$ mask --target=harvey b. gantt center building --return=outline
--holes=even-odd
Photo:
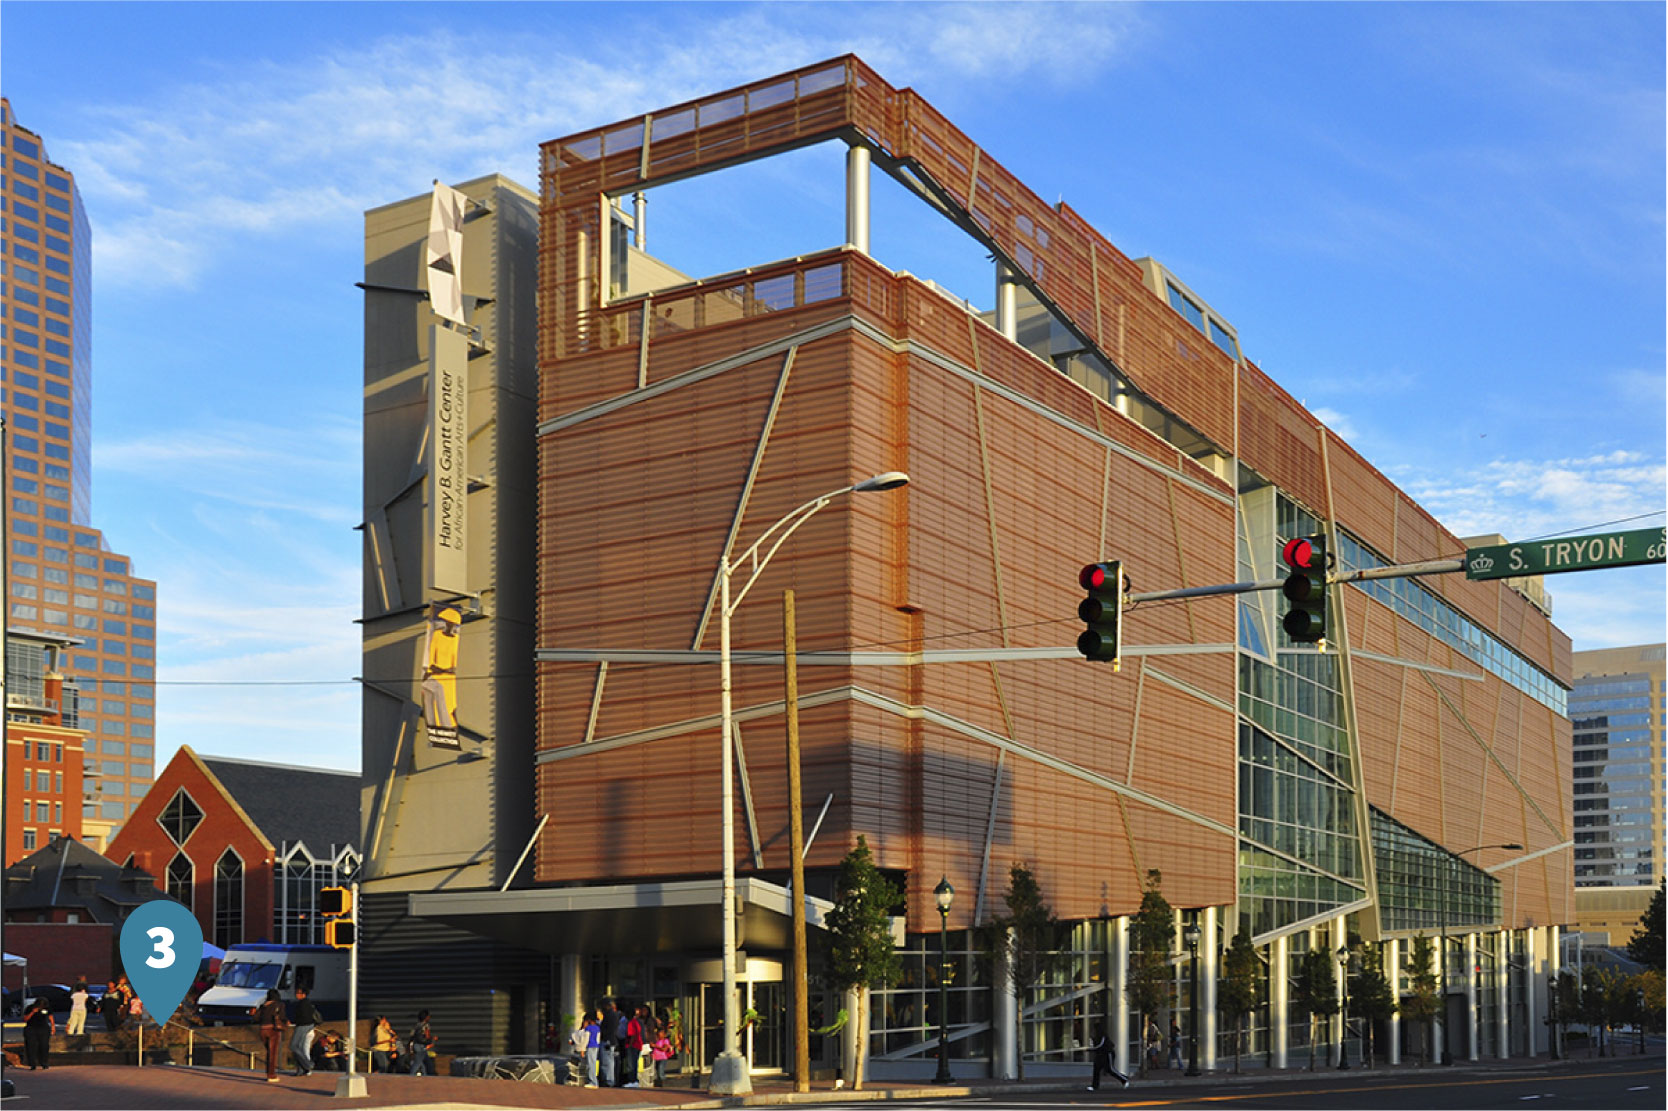
[[[1249,1058],[1281,1065],[1309,1044],[1309,1017],[1291,1004],[1287,974],[1311,948],[1336,952],[1351,934],[1380,949],[1405,991],[1412,939],[1449,937],[1441,1039],[1456,1058],[1545,1053],[1547,985],[1570,908],[1568,640],[1524,589],[1449,575],[1333,585],[1324,647],[1287,641],[1277,591],[1136,604],[1125,617],[1122,670],[1077,656],[1078,568],[1121,558],[1137,592],[1273,579],[1284,539],[1325,532],[1342,571],[1454,557],[1465,545],[1245,357],[1231,315],[1153,258],[1130,259],[1065,204],[1048,205],[923,100],[849,56],[544,144],[539,195],[496,175],[370,211],[366,229],[365,1006],[397,1013],[428,1005],[454,1039],[496,1051],[537,1048],[540,1031],[608,993],[682,1011],[696,1065],[721,1049],[720,570],[794,507],[883,471],[907,472],[906,488],[839,496],[792,534],[733,611],[733,812],[740,992],[757,1014],[741,1045],[757,1073],[791,1064],[782,590],[794,590],[812,954],[838,862],[861,836],[902,886],[903,980],[872,997],[873,1073],[925,1076],[945,1017],[956,1074],[974,1077],[1077,1061],[1103,1019],[1127,1048],[1139,1035],[1123,989],[1129,921],[1152,869],[1183,926],[1200,926],[1201,1062],[1233,1050],[1214,1003],[1221,951],[1243,924],[1267,960],[1268,982],[1250,1027]],[[678,273],[646,252],[652,188],[820,142],[847,144],[845,243],[717,276]],[[996,309],[986,313],[886,264],[886,243],[869,241],[869,180],[884,172],[920,196],[922,221],[943,220],[995,256]],[[976,926],[998,914],[1014,863],[1027,864],[1070,931],[1071,959],[1015,1011],[978,956]],[[939,879],[952,883],[948,1016],[938,1014]],[[1376,1030],[1380,1056],[1421,1053],[1427,1025],[1391,1019]],[[439,679],[453,683],[456,736],[428,734]],[[444,608],[462,615],[452,673],[434,663]],[[818,986],[813,955],[812,1027],[843,1005]],[[833,1037],[812,1039],[813,1068],[836,1065]],[[1175,971],[1184,1026],[1190,980],[1184,955]],[[1336,1046],[1337,1020],[1314,1037]]]

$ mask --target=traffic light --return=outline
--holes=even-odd
[[[356,924],[353,918],[354,908],[353,894],[349,888],[336,886],[320,889],[318,901],[319,913],[325,917],[325,943],[334,949],[348,949],[354,946],[356,938]]]
[[[1077,640],[1078,651],[1088,660],[1111,661],[1115,672],[1119,667],[1121,623],[1125,583],[1119,560],[1086,565],[1079,574],[1079,583],[1088,594],[1078,606],[1078,615],[1087,627]]]
[[[356,943],[356,924],[354,919],[343,917],[329,919],[325,925],[325,940],[327,945],[334,949],[351,949]]]
[[[1283,549],[1282,557],[1289,570],[1281,591],[1290,604],[1282,619],[1282,627],[1292,642],[1324,644],[1327,630],[1327,569],[1329,561],[1326,536],[1322,533],[1288,540]]]

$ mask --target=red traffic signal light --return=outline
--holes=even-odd
[[[1079,604],[1078,615],[1087,627],[1077,640],[1077,649],[1086,659],[1111,662],[1117,671],[1119,663],[1124,580],[1119,560],[1086,565],[1079,574],[1079,584],[1089,593]]]
[[[1312,537],[1301,537],[1288,540],[1283,548],[1282,557],[1289,568],[1299,571],[1319,570],[1324,571],[1324,566],[1317,565],[1317,555],[1324,557],[1325,544],[1324,536],[1317,535]]]
[[[1290,605],[1282,620],[1282,627],[1292,641],[1300,643],[1322,643],[1327,633],[1327,611],[1326,580],[1329,561],[1326,536],[1322,533],[1288,540],[1282,550],[1282,558],[1290,570],[1282,586],[1282,592]]]

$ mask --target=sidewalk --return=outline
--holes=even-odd
[[[17,1108],[60,1108],[70,1111],[120,1109],[139,1111],[196,1111],[200,1109],[383,1108],[486,1110],[497,1108],[696,1109],[978,1097],[1000,1103],[1003,1097],[1046,1092],[1084,1091],[1089,1073],[1024,1082],[978,1080],[948,1085],[906,1081],[868,1084],[861,1092],[819,1085],[810,1093],[795,1093],[789,1081],[774,1079],[757,1083],[753,1095],[743,1098],[715,1098],[699,1088],[589,1089],[467,1077],[416,1077],[380,1074],[367,1077],[368,1097],[338,1100],[334,1095],[338,1074],[319,1073],[307,1078],[282,1077],[279,1084],[266,1084],[262,1072],[227,1068],[91,1065],[59,1066],[40,1073],[10,1067],[5,1073],[17,1086]],[[1587,1059],[1552,1061],[1544,1057],[1465,1062],[1449,1067],[1409,1065],[1308,1071],[1304,1069],[1221,1071],[1190,1078],[1175,1070],[1162,1070],[1124,1090],[1111,1081],[1093,1098],[1111,1105],[1181,1086],[1235,1086],[1306,1082],[1320,1087],[1334,1081],[1512,1073],[1578,1067]],[[1660,1067],[1663,1055],[1656,1051],[1633,1059]]]

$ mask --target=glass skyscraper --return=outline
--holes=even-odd
[[[88,219],[73,173],[51,161],[42,137],[19,125],[9,101],[0,100],[4,206],[0,298],[4,304],[2,405],[5,419],[6,624],[10,629],[75,639],[62,658],[81,693],[79,724],[88,731],[83,818],[96,829],[99,823],[119,824],[128,817],[154,777],[156,583],[134,575],[131,559],[112,550],[91,519],[91,237]],[[53,830],[40,829],[42,843]]]
[[[1579,652],[1573,655],[1574,685],[1569,697],[1569,715],[1573,724],[1572,796],[1575,850],[1574,876],[1578,922],[1584,934],[1608,934],[1611,945],[1625,945],[1657,886],[1663,881],[1664,821],[1664,787],[1665,646],[1657,644]]]

